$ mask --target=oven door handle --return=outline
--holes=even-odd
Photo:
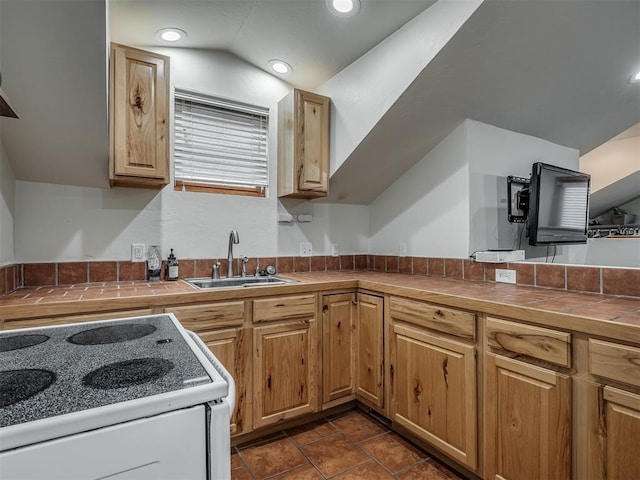
[[[228,383],[228,394],[226,398],[228,405],[230,417],[232,416],[235,408],[236,394],[236,389],[234,379],[220,362],[211,352],[198,335],[188,329],[187,332],[214,367],[222,377]]]

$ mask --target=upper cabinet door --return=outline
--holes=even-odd
[[[300,191],[328,192],[328,163],[329,157],[328,152],[329,138],[328,133],[329,113],[329,99],[319,95],[298,90],[296,94],[296,130],[298,134],[298,140],[296,144],[296,160],[298,176],[298,187]]]
[[[329,166],[329,132],[330,98],[297,89],[278,103],[278,197],[313,198],[326,196],[328,192]]]
[[[135,186],[153,188],[160,188],[169,183],[169,57],[112,43],[110,65],[110,185]]]

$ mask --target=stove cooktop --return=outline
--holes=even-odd
[[[214,382],[183,336],[183,329],[172,315],[157,315],[134,318],[14,331],[0,332],[0,428],[149,397],[158,396]]]

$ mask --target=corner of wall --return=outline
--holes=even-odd
[[[13,263],[15,260],[14,241],[15,221],[15,200],[16,178],[12,167],[2,144],[0,140],[0,266]]]

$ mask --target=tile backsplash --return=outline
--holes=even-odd
[[[357,254],[355,255],[299,257],[270,257],[250,258],[247,264],[247,275],[254,275],[256,268],[263,269],[269,264],[274,265],[279,273],[330,271],[368,270],[443,277],[481,281],[495,281],[495,269],[515,270],[516,274],[516,284],[521,285],[559,289],[571,291],[631,296],[640,297],[640,268],[625,268],[580,266],[522,262],[512,263],[478,263],[467,259],[451,258],[401,257],[394,256]],[[146,279],[145,262],[113,261],[92,262],[28,263],[0,267],[0,296],[22,287],[49,286],[87,283],[125,281],[142,281]],[[203,277],[211,275],[212,267],[217,260],[221,263],[221,277],[227,274],[226,259],[179,259],[180,278]],[[237,258],[233,271],[240,272],[241,262]]]

